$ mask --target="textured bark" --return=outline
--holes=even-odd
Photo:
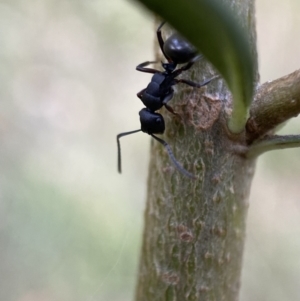
[[[172,99],[172,107],[181,115],[181,119],[162,110],[166,123],[164,138],[171,146],[176,157],[186,169],[198,176],[197,180],[192,180],[183,176],[173,167],[165,150],[158,142],[152,140],[148,185],[148,195],[145,216],[145,225],[138,283],[136,294],[136,301],[171,301],[198,300],[205,301],[212,300],[219,301],[224,300],[231,301],[238,300],[244,243],[249,191],[254,171],[255,161],[240,155],[242,150],[247,148],[246,134],[232,135],[227,128],[227,118],[230,113],[231,101],[230,93],[222,80],[216,80],[200,90],[178,84],[178,95]],[[231,6],[243,21],[242,25],[248,29],[253,48],[253,54],[256,59],[256,37],[254,23],[254,4],[252,0],[225,1]],[[188,72],[184,73],[183,77],[199,82],[216,75],[213,69],[207,62],[200,62]]]
[[[145,228],[137,296],[137,300],[237,300],[240,283],[240,278],[245,232],[245,224],[248,202],[249,189],[254,169],[254,162],[240,157],[231,152],[230,145],[234,142],[225,137],[221,126],[215,123],[211,130],[203,134],[194,134],[193,139],[198,143],[192,143],[183,139],[179,141],[176,150],[182,145],[185,154],[179,155],[179,150],[175,152],[177,156],[185,166],[191,167],[200,178],[196,181],[186,180],[171,167],[165,153],[161,157],[156,154],[164,151],[157,144],[153,148],[149,181],[148,200],[145,215]],[[198,157],[193,154],[202,152]]]

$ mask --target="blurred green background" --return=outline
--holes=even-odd
[[[143,211],[145,200],[150,138],[142,133],[127,137],[122,141],[123,175],[118,175],[116,164],[117,154],[115,137],[117,133],[140,128],[138,113],[142,105],[136,94],[150,81],[150,75],[135,72],[135,65],[153,58],[154,25],[152,16],[134,3],[122,0],[99,1],[61,0],[0,0],[0,7],[0,155],[0,301],[128,301],[133,299],[141,240]],[[242,301],[299,300],[300,258],[300,150],[294,149],[265,154],[259,161],[251,193],[241,297]],[[299,0],[257,0],[258,41],[260,68],[262,82],[275,79],[300,67],[300,5]],[[300,120],[294,119],[283,129],[283,133],[299,133]]]

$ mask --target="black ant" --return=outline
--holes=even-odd
[[[208,84],[212,79],[208,80],[201,84],[185,79],[176,79],[182,72],[191,68],[195,62],[202,57],[198,54],[196,48],[176,33],[172,35],[165,41],[162,39],[161,29],[165,22],[163,22],[158,28],[156,33],[159,45],[162,52],[168,63],[162,63],[163,71],[145,67],[155,62],[148,61],[140,64],[136,67],[136,70],[143,72],[154,74],[150,82],[146,88],[140,91],[137,95],[146,107],[139,112],[140,117],[141,129],[128,132],[121,133],[117,135],[118,154],[118,170],[121,174],[121,152],[119,139],[123,136],[132,134],[141,131],[148,134],[163,145],[166,149],[171,160],[179,171],[186,176],[195,179],[195,176],[184,169],[175,158],[169,145],[163,140],[153,134],[163,134],[165,130],[165,125],[163,116],[160,114],[155,112],[163,106],[174,115],[179,115],[167,104],[172,98],[174,93],[173,86],[179,83],[184,83],[190,86],[200,88]],[[178,64],[187,64],[177,70],[176,68]]]

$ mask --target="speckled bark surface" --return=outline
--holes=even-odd
[[[154,142],[152,149],[151,169],[149,177],[148,200],[145,215],[145,228],[139,278],[138,300],[237,300],[239,287],[245,232],[245,223],[248,204],[248,197],[250,185],[254,169],[254,162],[245,159],[230,152],[229,141],[224,140],[224,133],[217,123],[212,128],[204,134],[194,134],[193,138],[197,143],[189,144],[184,137],[176,142],[176,156],[189,170],[193,170],[199,179],[195,181],[184,179],[170,164],[167,156],[162,148]],[[184,152],[179,156],[178,147],[184,147]],[[202,154],[195,157],[195,153]]]

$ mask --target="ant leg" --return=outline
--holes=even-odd
[[[165,108],[171,113],[176,116],[180,117],[181,119],[181,116],[176,112],[175,112],[173,108],[167,104],[164,104]]]
[[[187,70],[191,68],[196,61],[200,60],[203,56],[202,55],[199,55],[195,56],[192,60],[182,67],[180,68],[175,71],[177,75],[175,76],[177,76],[182,72]]]
[[[176,82],[179,83],[184,83],[190,86],[200,88],[206,85],[211,82],[212,79],[210,79],[202,83],[197,83],[189,80],[181,79],[177,80],[176,78]]]
[[[117,140],[118,156],[118,172],[121,173],[121,150],[120,143],[119,139],[124,136],[136,133],[137,132],[141,131],[141,129],[137,130],[136,130],[128,132],[121,133],[117,135]]]
[[[177,113],[176,113],[172,107],[167,104],[173,97],[174,93],[174,91],[175,90],[171,89],[172,90],[170,94],[169,94],[164,98],[162,102],[166,109],[173,114],[180,117],[181,119],[181,116]]]
[[[171,93],[168,93],[165,97],[162,102],[163,104],[164,105],[165,105],[172,99],[174,94],[174,91],[171,87],[170,92]]]
[[[182,67],[176,70],[172,73],[172,75],[174,78],[178,76],[184,71],[188,70],[189,69],[194,65],[195,61],[191,60],[193,61],[191,61]]]
[[[158,63],[155,61],[146,61],[146,62],[139,64],[136,68],[137,71],[139,71],[147,73],[151,73],[156,74],[154,73],[161,72],[155,69],[149,68],[143,68],[147,66],[149,66],[147,65],[154,63]]]
[[[159,27],[158,26],[157,33],[157,37],[160,48],[163,54],[170,64],[171,62],[172,64],[172,61],[166,54],[163,47],[164,47],[164,43],[161,32],[161,29],[166,22],[165,20],[164,23],[163,21]]]
[[[164,52],[163,49],[164,43],[161,32],[161,29],[166,22],[167,21],[163,21],[157,29],[157,38],[159,43],[160,49],[161,47],[162,52]]]
[[[152,134],[150,134],[152,137],[163,145],[167,151],[170,158],[173,163],[177,169],[179,171],[184,175],[190,178],[195,180],[197,177],[183,168],[180,164],[176,159],[168,143],[165,141]]]
[[[137,97],[141,99],[142,101],[142,96],[144,92],[146,89],[145,87],[144,89],[143,89],[139,92],[137,93]]]
[[[190,86],[200,88],[208,84],[213,80],[218,78],[221,76],[216,76],[212,78],[203,82],[204,83],[196,83],[192,81],[184,79],[173,79],[177,82],[175,83],[184,83]]]

